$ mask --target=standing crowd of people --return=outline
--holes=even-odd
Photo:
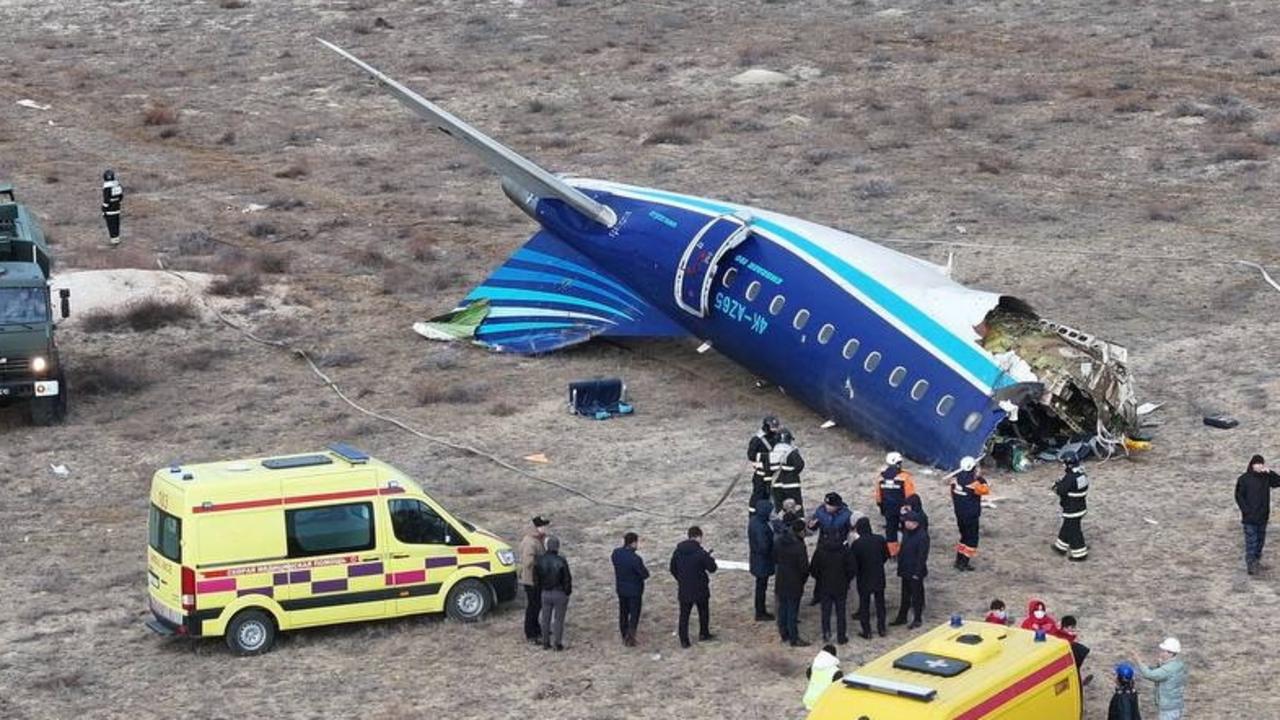
[[[890,451],[872,486],[872,498],[883,521],[883,535],[876,532],[869,517],[849,507],[839,493],[829,491],[810,513],[805,508],[801,475],[806,465],[793,435],[774,416],[767,416],[747,445],[753,481],[747,527],[749,570],[754,579],[754,620],[775,622],[780,641],[794,647],[811,645],[800,633],[800,616],[808,581],[813,581],[810,605],[818,606],[823,647],[809,668],[804,704],[809,707],[824,687],[841,677],[837,645],[849,643],[849,619],[855,619],[860,638],[871,639],[873,631],[884,638],[888,626],[920,627],[924,619],[930,547],[930,519],[900,453]],[[525,636],[547,649],[563,650],[564,621],[572,591],[572,577],[558,538],[546,534],[550,521],[538,515],[520,544],[519,580],[526,594]],[[1135,680],[1152,681],[1159,720],[1179,720],[1182,716],[1186,669],[1176,637],[1160,642],[1158,660],[1148,666],[1133,652],[1131,661],[1116,665],[1109,720],[1139,720]],[[692,526],[672,553],[667,567],[677,586],[677,634],[682,649],[694,645],[688,626],[696,609],[698,617],[697,642],[713,642],[710,613],[711,576],[719,567],[700,527]],[[972,572],[980,543],[983,500],[992,490],[973,457],[964,457],[956,471],[946,476],[958,534],[953,565],[958,572]],[[1259,571],[1269,514],[1270,490],[1280,486],[1280,475],[1268,469],[1262,456],[1254,456],[1237,482],[1235,496],[1243,518],[1246,569],[1251,576]],[[1061,526],[1052,547],[1073,562],[1085,561],[1089,555],[1083,529],[1090,480],[1077,459],[1064,459],[1064,475],[1052,486],[1060,507]],[[636,647],[648,567],[638,552],[639,535],[628,531],[612,554],[622,643]],[[1091,652],[1080,640],[1076,618],[1069,615],[1056,622],[1043,601],[1033,598],[1019,627],[1069,642],[1078,669]],[[892,563],[901,586],[895,619],[886,623],[887,566]],[[1006,625],[1014,623],[1002,601],[993,600],[985,622]],[[769,610],[769,579],[773,579],[773,613]],[[856,592],[856,607],[849,612],[849,592]],[[1081,673],[1083,687],[1094,677]],[[810,554],[808,538],[817,540]]]

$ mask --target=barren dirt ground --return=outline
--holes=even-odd
[[[431,433],[484,447],[511,461],[541,451],[552,461],[530,471],[660,513],[700,513],[744,467],[744,442],[763,412],[778,412],[796,432],[807,456],[809,497],[834,488],[865,511],[880,449],[841,430],[819,431],[821,419],[691,342],[596,344],[541,358],[518,358],[426,343],[409,332],[411,322],[447,309],[534,229],[502,195],[497,180],[310,38],[334,39],[551,169],[749,202],[881,239],[951,241],[995,246],[955,250],[961,281],[1022,296],[1046,315],[1127,346],[1144,399],[1165,402],[1156,448],[1136,459],[1091,466],[1090,562],[1070,566],[1049,550],[1057,522],[1050,467],[992,477],[1000,507],[986,513],[978,572],[957,576],[948,567],[955,529],[939,475],[924,475],[922,492],[935,528],[928,622],[981,613],[996,595],[1021,615],[1027,596],[1045,596],[1055,614],[1077,614],[1098,680],[1086,693],[1089,718],[1105,717],[1111,663],[1172,633],[1187,647],[1189,718],[1280,718],[1277,575],[1244,576],[1232,484],[1251,452],[1280,455],[1274,417],[1280,298],[1251,271],[1207,261],[1245,258],[1280,268],[1275,241],[1280,91],[1280,9],[1267,0],[1132,2],[586,2],[133,2],[6,0],[0,97],[0,177],[13,181],[55,241],[62,269],[166,266],[234,275],[245,297],[218,300],[256,332],[312,350],[346,392]],[[676,605],[664,564],[689,520],[606,510],[354,413],[294,359],[204,317],[142,332],[63,328],[73,407],[65,426],[32,429],[15,409],[0,410],[0,717],[318,717],[799,718],[804,668],[814,652],[779,647],[774,629],[751,622],[749,575],[725,570],[713,580],[713,624],[722,641],[682,652],[672,636]],[[219,642],[163,642],[144,631],[146,496],[151,471],[166,464],[308,450],[338,439],[352,442],[416,475],[453,511],[517,541],[531,514],[551,514],[577,578],[563,654],[545,654],[521,643],[519,603],[474,626],[421,618],[296,633],[263,658],[235,659]],[[618,643],[608,551],[632,528],[654,573],[637,651]],[[625,377],[638,411],[633,418],[597,423],[567,416],[562,399],[568,381],[602,374]],[[700,522],[721,559],[745,559],[744,485],[723,508]],[[101,170],[116,167],[126,188],[125,246],[108,250],[97,206]],[[792,74],[787,85],[744,89],[728,79],[753,66]],[[846,664],[880,655],[907,634],[843,648]],[[1204,411],[1234,412],[1241,427],[1225,432],[1201,425]],[[943,262],[944,246],[909,244],[901,248]],[[815,637],[817,615],[806,607],[801,631]]]

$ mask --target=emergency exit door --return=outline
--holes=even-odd
[[[733,215],[722,215],[709,222],[696,234],[684,253],[676,273],[674,290],[676,303],[683,310],[697,317],[707,317],[710,291],[718,267],[726,253],[742,243],[751,231],[746,221]]]

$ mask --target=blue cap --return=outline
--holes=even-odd
[[[953,613],[950,618],[950,627],[961,627],[963,624],[962,614],[958,613]]]
[[[1134,668],[1128,663],[1121,663],[1116,665],[1115,672],[1118,679],[1126,681],[1130,681],[1133,680],[1134,674]]]

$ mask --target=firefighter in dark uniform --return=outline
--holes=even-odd
[[[976,460],[972,457],[966,456],[961,459],[959,471],[951,478],[951,492],[960,538],[956,546],[955,569],[963,571],[970,571],[974,569],[970,561],[976,556],[980,532],[981,501],[990,491],[987,480],[978,473]]]
[[[903,459],[900,453],[890,451],[885,458],[886,466],[877,478],[874,496],[877,505],[885,520],[885,536],[891,557],[897,557],[900,545],[898,537],[901,509],[909,496],[916,495],[913,477],[910,473],[902,468]]]
[[[804,461],[798,449],[793,445],[794,439],[793,434],[787,429],[783,428],[778,435],[778,443],[774,445],[771,455],[771,462],[776,473],[772,481],[773,507],[782,507],[784,501],[789,498],[794,500],[801,513],[803,506],[800,475],[804,468]]]
[[[777,443],[781,424],[777,417],[769,415],[763,419],[760,430],[753,435],[748,444],[747,457],[753,467],[752,490],[748,512],[754,512],[756,501],[762,499],[771,500],[771,484],[774,471],[771,459],[772,447]]]
[[[114,170],[108,169],[103,172],[102,199],[102,213],[106,223],[109,235],[109,242],[113,245],[118,245],[120,241],[120,215],[123,196],[123,190],[115,175]]]
[[[1058,496],[1061,508],[1062,525],[1054,546],[1056,551],[1074,561],[1083,561],[1087,559],[1088,550],[1082,529],[1082,521],[1087,512],[1087,498],[1089,483],[1087,475],[1077,460],[1064,460],[1065,470],[1063,477],[1052,487]]]

